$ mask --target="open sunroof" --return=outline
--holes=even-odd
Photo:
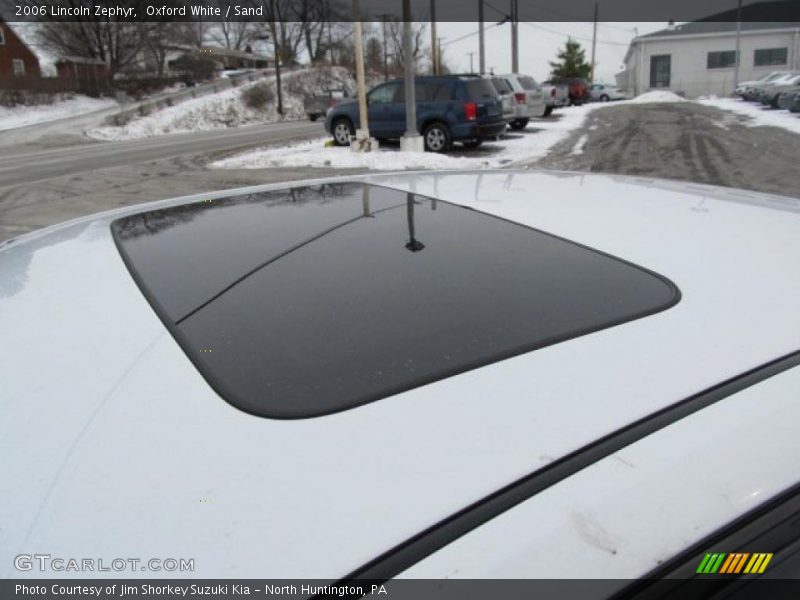
[[[340,183],[242,195],[154,210],[121,218],[111,223],[115,241],[143,293],[209,384],[229,403],[252,414],[276,418],[304,418],[344,410],[490,363],[663,310],[679,300],[679,290],[666,278],[602,253],[540,231],[450,203],[392,189],[359,183]]]

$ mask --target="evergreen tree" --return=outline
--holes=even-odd
[[[569,38],[566,43],[564,49],[560,50],[557,55],[557,60],[549,62],[551,69],[551,77],[557,79],[571,77],[575,77],[588,78],[591,73],[591,64],[586,61],[585,52],[581,47],[579,43]]]

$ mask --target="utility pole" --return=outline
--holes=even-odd
[[[484,29],[484,0],[478,0],[479,22],[479,70],[480,74],[485,74],[485,62]]]
[[[270,30],[273,40],[276,81],[277,99],[277,111],[279,115],[283,116],[284,112],[282,98],[282,90],[280,66],[280,50],[277,33],[276,20],[276,13],[275,0],[270,0]]]
[[[511,0],[511,27],[512,49],[512,73],[517,74],[519,71],[519,58],[518,54],[519,50],[518,43],[518,0]]]
[[[470,73],[474,73],[473,62],[473,57],[475,53],[473,52],[468,52],[467,54],[469,55],[470,59]]]
[[[351,148],[355,151],[368,152],[377,148],[377,141],[370,138],[368,126],[368,110],[366,98],[365,77],[361,16],[359,0],[352,0],[354,39],[354,44],[359,111],[359,127],[356,131],[355,139],[351,140]]]
[[[436,53],[437,69],[437,75],[441,74],[442,64],[441,65],[442,53],[441,51],[443,36],[439,36],[441,37],[437,37]]]
[[[734,89],[738,86],[740,73],[739,74],[740,66],[740,46],[741,24],[741,20],[742,4],[741,0],[738,0],[737,9],[737,24],[736,39],[735,54],[736,52],[735,60]]]
[[[591,54],[591,62],[590,83],[594,83],[595,67],[596,46],[596,42],[598,19],[598,2],[595,2],[594,5],[593,28],[592,47]]]
[[[431,35],[431,49],[432,55],[431,59],[432,75],[438,75],[439,73],[440,67],[438,63],[438,54],[436,49],[437,39],[436,3],[436,0],[430,0]]]
[[[406,130],[400,141],[401,151],[411,151],[420,152],[424,151],[423,140],[417,129],[415,83],[415,71],[411,24],[411,5],[410,0],[403,0],[402,4],[403,18],[403,43],[405,110],[406,118]]]

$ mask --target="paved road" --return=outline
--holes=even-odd
[[[27,151],[23,148],[19,152],[0,154],[0,187],[28,183],[65,175],[79,173],[145,161],[159,160],[180,156],[216,152],[238,148],[286,142],[324,133],[323,124],[304,121],[296,121],[219,130],[162,136],[133,141],[88,143],[69,147],[46,150]]]
[[[256,184],[358,172],[306,167],[287,169],[208,169],[207,162],[241,148],[321,135],[321,125],[299,122],[164,137],[132,142],[110,143],[90,142],[61,127],[57,141],[63,144],[81,142],[69,148],[54,148],[52,131],[31,145],[4,147],[0,135],[0,241],[51,224],[112,208],[171,197]],[[752,127],[732,113],[691,103],[612,106],[590,113],[585,124],[553,148],[545,158],[533,163],[534,167],[618,173],[694,181],[800,197],[800,180],[796,173],[796,158],[800,153],[800,136],[773,127]],[[537,135],[535,122],[522,135]]]

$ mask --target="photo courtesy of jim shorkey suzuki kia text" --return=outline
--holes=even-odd
[[[191,597],[200,596],[225,597],[229,596],[238,597],[257,595],[284,597],[298,596],[304,598],[320,596],[329,597],[333,596],[356,598],[364,597],[368,595],[376,598],[389,597],[389,592],[384,584],[354,585],[269,584],[261,586],[231,583],[205,585],[197,584],[144,584],[116,583],[107,585],[97,584],[88,585],[74,584],[40,584],[36,585],[22,584],[15,584],[15,595],[20,596],[55,596],[121,598],[148,597]]]
[[[220,6],[213,6],[201,3],[175,6],[170,6],[162,4],[143,4],[138,7],[144,11],[137,11],[136,7],[110,6],[102,4],[84,5],[66,5],[58,4],[22,5],[15,5],[14,16],[19,17],[39,17],[62,18],[96,17],[124,19],[136,19],[143,15],[149,17],[193,17],[198,18],[265,17],[264,5],[251,6],[233,5],[227,5],[224,11]]]

